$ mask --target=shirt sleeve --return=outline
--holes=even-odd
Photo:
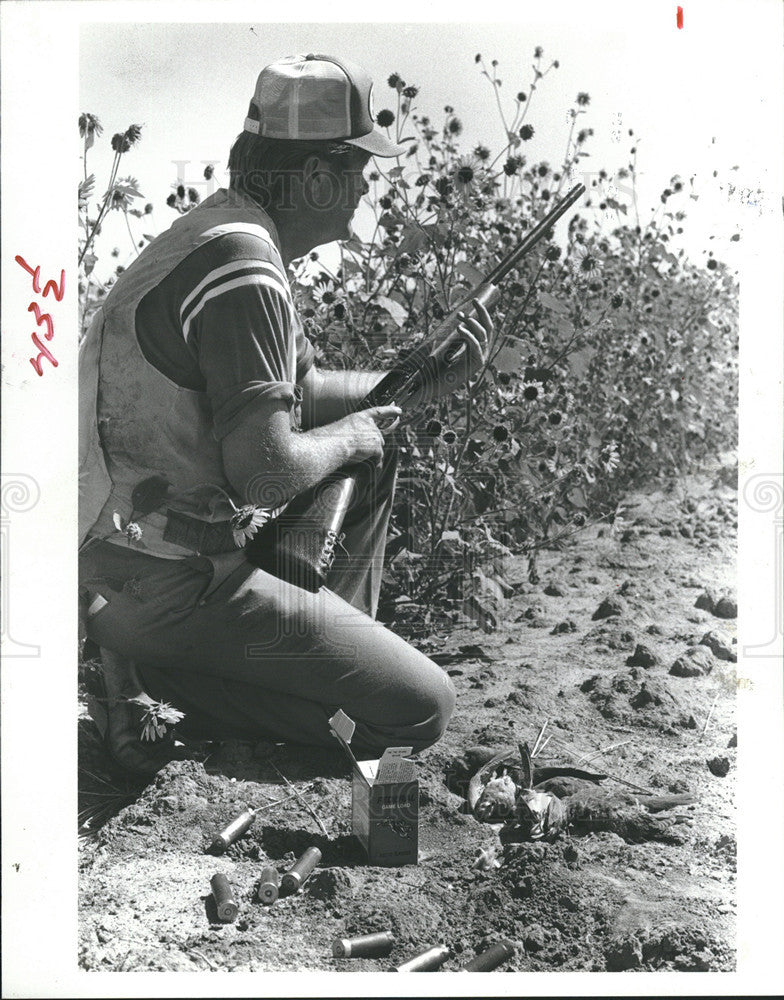
[[[296,383],[300,359],[306,365],[309,346],[294,310],[286,280],[276,265],[265,261],[247,259],[234,261],[211,272],[185,301],[180,316],[185,341],[196,355],[212,410],[215,436],[220,440],[247,418],[250,410],[266,401],[281,400],[291,409],[299,402],[302,393]]]
[[[295,324],[296,378],[297,382],[301,382],[306,373],[312,368],[315,362],[315,350],[312,344],[305,334],[304,329],[299,317],[295,312],[294,317]]]

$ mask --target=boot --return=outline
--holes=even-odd
[[[141,740],[142,720],[145,709],[129,700],[144,693],[136,673],[133,661],[101,646],[100,651],[102,669],[100,680],[100,692],[97,697],[95,693],[87,700],[90,713],[103,737],[106,748],[115,763],[124,769],[139,774],[153,776],[167,763],[179,755],[170,733],[161,741],[146,743]]]

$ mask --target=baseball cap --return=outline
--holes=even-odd
[[[407,147],[391,141],[375,126],[372,99],[373,82],[366,71],[356,64],[327,55],[311,53],[286,57],[267,66],[260,72],[243,130],[265,137],[292,140],[341,140],[382,158],[402,155]]]

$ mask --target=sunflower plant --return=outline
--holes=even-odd
[[[614,173],[596,172],[578,212],[572,217],[564,244],[541,244],[502,285],[487,364],[473,385],[412,415],[397,433],[402,455],[401,487],[394,507],[383,604],[389,617],[409,605],[428,620],[457,613],[480,563],[496,563],[512,552],[528,554],[532,580],[540,547],[560,543],[597,520],[611,520],[628,486],[683,473],[735,443],[734,404],[737,381],[737,288],[731,273],[712,256],[701,266],[674,248],[694,192],[675,174],[662,193],[661,208],[644,224],[637,209],[635,146],[627,166]],[[314,253],[293,270],[295,295],[322,364],[335,367],[389,367],[429,335],[451,308],[580,179],[591,138],[590,95],[579,91],[568,111],[563,156],[546,158],[537,137],[536,93],[560,65],[535,48],[529,83],[504,100],[498,62],[475,57],[500,117],[500,143],[463,149],[460,113],[448,104],[437,121],[419,109],[420,91],[394,72],[388,80],[392,97],[376,121],[408,149],[388,170],[376,166],[369,175],[374,231],[368,240],[353,238],[342,246],[340,265],[333,274]]]

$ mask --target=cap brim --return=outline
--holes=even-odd
[[[392,143],[379,129],[375,129],[371,132],[361,137],[344,139],[343,141],[371,153],[372,155],[382,157],[395,157],[403,155],[408,147],[402,144]]]

